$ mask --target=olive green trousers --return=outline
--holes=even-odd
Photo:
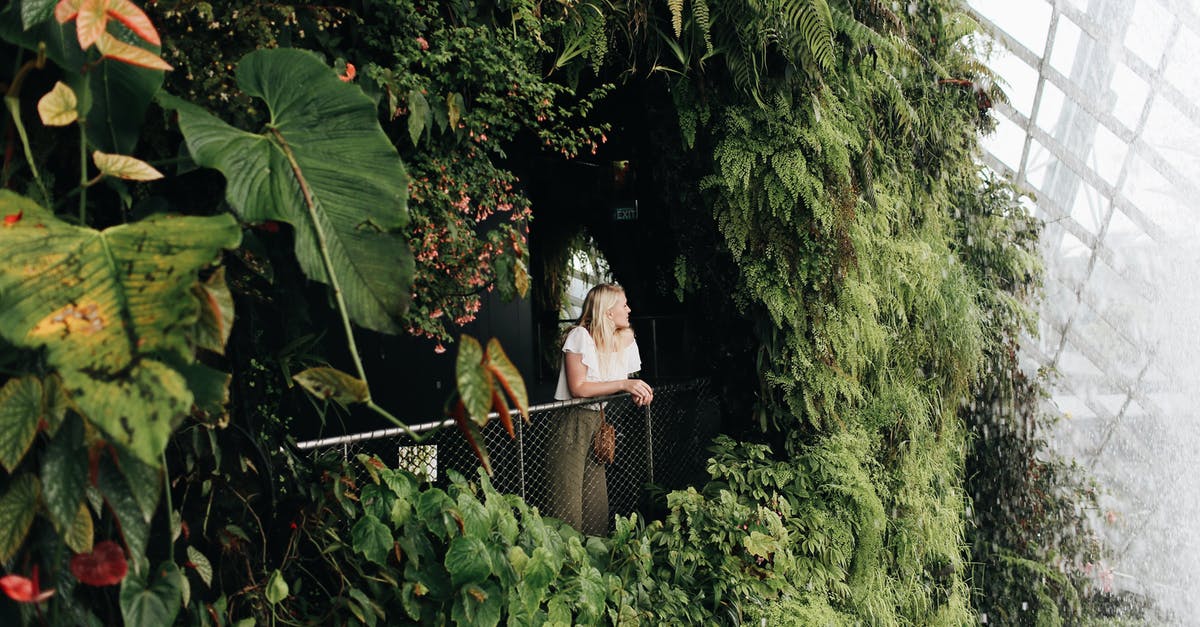
[[[601,422],[601,411],[575,406],[553,424],[548,441],[549,461],[549,491],[545,514],[562,520],[583,533],[590,535],[608,535],[609,515],[605,465],[597,461],[592,451],[592,439]]]

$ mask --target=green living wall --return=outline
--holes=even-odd
[[[60,624],[500,624],[977,624],[982,614],[1007,624],[1074,622],[1100,611],[1084,575],[1098,554],[1079,513],[1091,489],[1056,462],[1037,457],[1038,383],[1020,378],[1014,351],[1039,282],[1035,227],[1012,190],[986,176],[972,157],[1000,93],[978,57],[974,23],[961,3],[944,0],[890,4],[872,0],[600,2],[373,0],[324,4],[20,0],[0,10],[8,107],[0,237],[10,262],[0,269],[1,552],[7,620]],[[366,413],[396,420],[374,397],[359,346],[408,335],[457,348],[457,395],[448,405],[469,439],[493,403],[528,402],[504,350],[454,335],[478,313],[486,291],[523,296],[531,287],[528,229],[537,232],[537,211],[516,173],[606,153],[609,140],[642,147],[665,220],[653,234],[666,245],[637,258],[640,274],[708,321],[699,352],[740,367],[714,370],[727,415],[701,485],[664,494],[659,517],[619,519],[608,538],[585,537],[492,488],[485,473],[433,489],[375,459],[316,460],[294,449],[290,430],[303,420],[351,430]],[[618,136],[631,114],[651,133]]]

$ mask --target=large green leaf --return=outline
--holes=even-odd
[[[200,217],[157,216],[101,231],[70,225],[30,200],[7,191],[0,191],[0,214],[21,213],[22,219],[0,231],[0,247],[7,259],[0,267],[0,335],[16,346],[45,350],[48,362],[59,370],[65,388],[80,410],[115,441],[125,445],[142,460],[155,465],[177,420],[189,411],[194,399],[182,375],[159,360],[163,356],[188,364],[192,355],[188,334],[198,318],[198,302],[189,294],[199,269],[215,261],[221,249],[235,247],[241,234],[232,216]]]
[[[459,587],[465,584],[482,582],[491,574],[491,567],[487,546],[478,537],[460,536],[452,540],[445,556],[444,564],[452,579],[452,585]]]
[[[35,437],[42,412],[43,397],[41,382],[35,377],[24,377],[9,380],[0,390],[0,464],[10,473],[24,457]]]
[[[373,515],[367,513],[357,522],[351,530],[352,545],[355,551],[361,553],[369,560],[382,566],[386,565],[388,553],[392,550],[394,542],[391,532],[386,525]]]
[[[242,59],[237,70],[238,83],[247,94],[264,99],[272,117],[264,133],[254,134],[233,128],[199,107],[174,97],[161,97],[164,106],[178,110],[180,127],[196,164],[220,170],[227,178],[226,200],[247,222],[282,221],[295,226],[295,250],[302,269],[308,277],[329,284],[319,242],[324,242],[334,274],[353,320],[364,327],[393,334],[404,330],[399,320],[407,307],[413,271],[413,259],[401,230],[407,223],[407,176],[398,155],[378,124],[375,105],[357,86],[339,81],[334,72],[312,53],[293,49],[256,50]]]
[[[165,562],[156,570],[154,581],[150,582],[149,569],[144,567],[128,574],[121,584],[119,597],[122,615],[127,627],[172,625],[181,607],[182,599],[183,575],[173,562]]]
[[[113,59],[94,60],[86,73],[81,72],[89,62],[88,56],[79,48],[74,21],[62,26],[50,18],[55,2],[10,2],[0,13],[0,38],[35,52],[44,44],[47,57],[64,69],[63,80],[78,94],[90,94],[81,104],[81,114],[86,115],[86,129],[90,145],[104,152],[122,154],[132,153],[140,136],[146,112],[152,99],[163,83],[164,71],[133,66]],[[122,25],[115,24],[110,27],[115,37],[127,43],[144,47],[158,55],[158,47],[147,45]],[[49,14],[43,9],[43,4],[51,5]]]

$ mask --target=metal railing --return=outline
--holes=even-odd
[[[716,408],[707,380],[699,380],[655,386],[654,402],[646,407],[636,407],[628,394],[548,403],[530,407],[530,421],[527,425],[514,410],[515,437],[510,438],[494,412],[482,432],[493,470],[492,481],[498,491],[519,495],[546,513],[553,447],[549,445],[554,422],[576,406],[592,406],[604,401],[606,418],[616,430],[616,453],[614,462],[607,467],[607,485],[610,517],[639,510],[646,484],[652,483],[669,489],[689,484],[704,473],[704,450],[716,420]],[[387,464],[405,469],[437,485],[447,484],[446,469],[452,469],[473,478],[480,463],[451,419],[411,425],[412,432],[429,434],[417,443],[403,429],[395,428],[300,442],[297,447],[320,454],[339,454],[347,460],[359,454],[377,455]]]

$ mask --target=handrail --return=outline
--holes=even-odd
[[[353,434],[310,440],[297,443],[297,448],[301,450],[348,444],[368,440],[425,432],[455,425],[453,417],[438,421],[434,421],[412,425],[406,428],[395,427]],[[580,398],[539,404],[527,408],[530,413],[594,403],[629,396],[626,392],[598,397]],[[520,409],[510,409],[508,413],[512,418],[520,415]],[[488,421],[499,417],[499,412],[488,413]]]

